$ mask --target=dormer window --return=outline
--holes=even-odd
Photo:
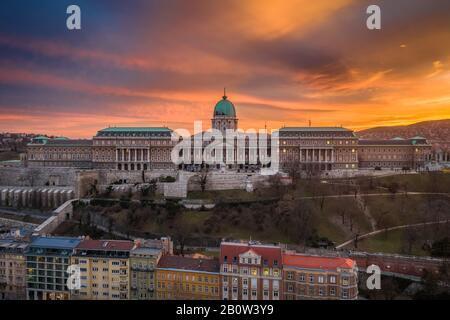
[[[274,260],[273,263],[274,266],[278,266],[278,260]]]

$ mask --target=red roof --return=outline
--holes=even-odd
[[[261,264],[267,259],[267,266],[272,267],[276,259],[277,263],[277,266],[280,267],[282,262],[281,247],[272,245],[253,244],[245,243],[221,242],[221,254],[220,261],[222,265],[223,262],[226,255],[228,263],[233,263],[234,258],[236,257],[237,264],[239,261],[239,255],[247,252],[252,251],[257,254],[261,256]]]
[[[134,246],[134,244],[132,241],[120,240],[84,240],[80,242],[80,244],[75,248],[77,249],[92,250],[103,250],[107,251],[110,250],[123,251],[127,251],[131,250]]]
[[[354,267],[357,263],[353,260],[348,258],[334,257],[327,257],[309,256],[297,254],[283,254],[283,267],[296,267],[308,269],[325,269],[330,270],[340,268],[346,268],[350,269]]]

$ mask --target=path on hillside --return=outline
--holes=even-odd
[[[8,208],[0,207],[0,213],[2,213],[10,215],[21,216],[19,217],[29,216],[38,219],[42,219],[44,220],[50,217],[52,213],[47,212],[31,211],[33,212],[23,211],[19,211]]]
[[[364,239],[381,233],[382,232],[391,231],[395,230],[408,228],[412,227],[416,227],[430,225],[437,224],[450,223],[449,219],[445,220],[441,220],[432,222],[428,222],[412,224],[403,225],[386,228],[377,230],[358,236],[358,240]],[[343,243],[336,246],[336,249],[340,249],[354,242],[354,238],[351,239]]]
[[[360,194],[359,192],[357,196],[365,197],[382,196],[387,196],[416,195],[443,195],[449,197],[450,197],[450,193],[441,193],[419,192],[409,192],[405,193],[403,192],[400,192],[396,193],[372,193]],[[308,196],[296,198],[297,199],[311,199],[332,198],[348,198],[352,197],[355,198],[355,194],[344,194],[340,195],[330,195],[312,196]]]
[[[377,229],[377,224],[375,219],[371,214],[369,207],[370,206],[367,206],[364,200],[359,191],[359,187],[357,190],[357,192],[355,195],[357,204],[359,208],[363,213],[365,215],[371,226],[371,230],[374,231]]]

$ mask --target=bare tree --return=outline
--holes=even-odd
[[[203,167],[197,176],[197,180],[202,192],[204,192],[206,189],[207,182],[209,181],[210,173],[209,167],[208,166],[204,166],[206,167]]]
[[[297,183],[301,178],[301,171],[300,162],[297,160],[295,160],[288,163],[285,168],[290,177],[291,177],[292,181],[293,188],[296,188],[297,184]]]
[[[417,230],[414,228],[406,228],[404,234],[404,240],[406,247],[406,252],[411,255],[414,244],[418,241],[419,238]]]

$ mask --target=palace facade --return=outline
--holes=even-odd
[[[174,132],[168,127],[111,127],[100,130],[91,140],[73,140],[62,137],[51,139],[43,136],[34,138],[28,146],[25,162],[28,167],[64,167],[105,169],[123,171],[141,171],[165,169],[197,171],[205,166],[209,168],[256,172],[260,168],[271,165],[262,156],[270,157],[272,150],[269,137],[267,145],[260,145],[258,132],[252,136],[245,132],[243,137],[245,148],[241,151],[235,143],[230,148],[225,140],[222,154],[210,154],[212,161],[206,166],[201,161],[194,163],[195,157],[203,154],[204,150],[214,141],[211,131],[200,132],[202,144],[196,146],[195,141],[196,136],[192,136],[188,152],[180,151],[181,162],[176,164],[172,163],[171,154],[174,147],[180,140],[174,138]],[[279,155],[280,166],[285,169],[295,167],[300,170],[312,172],[336,170],[381,169],[410,169],[415,170],[423,168],[427,162],[431,160],[431,145],[425,138],[417,137],[407,139],[397,138],[390,140],[360,140],[352,130],[340,127],[284,127],[277,130],[279,145],[276,149]],[[238,120],[235,106],[225,94],[215,105],[210,127],[219,131],[225,136],[228,130],[238,130]]]

